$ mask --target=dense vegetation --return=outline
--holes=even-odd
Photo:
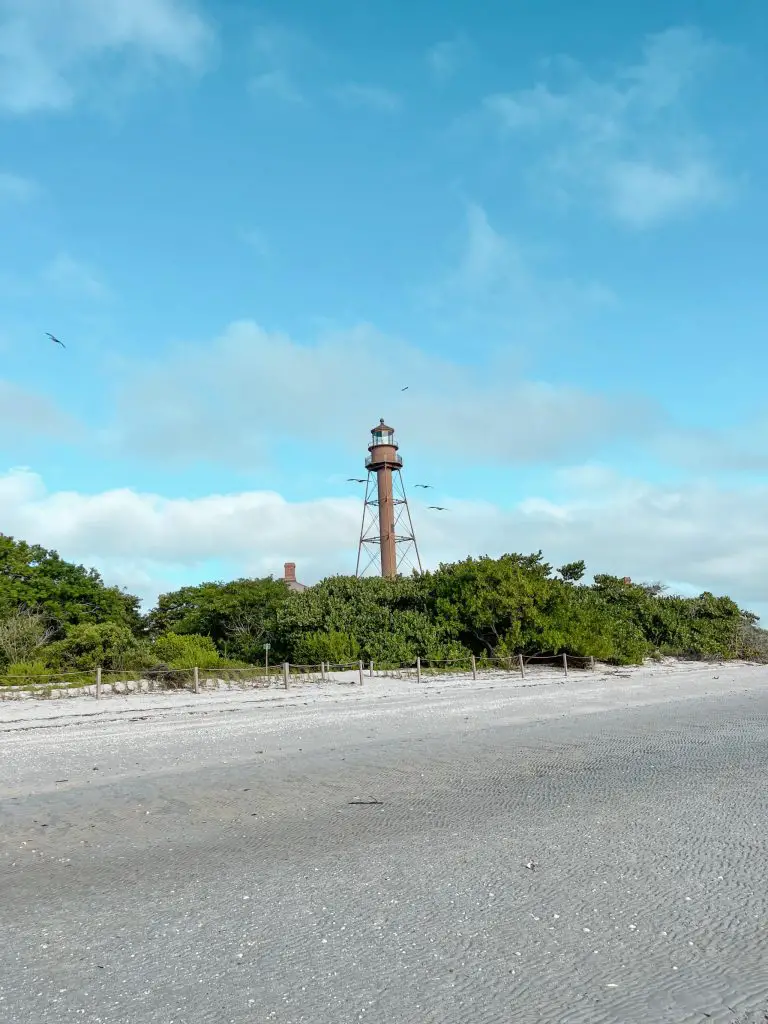
[[[583,584],[584,562],[573,562],[554,570],[539,554],[472,558],[417,576],[396,579],[331,577],[301,593],[290,593],[282,581],[265,578],[189,586],[161,596],[156,607],[142,616],[137,598],[105,583],[96,571],[63,561],[57,553],[0,535],[0,671],[5,681],[60,672],[91,672],[97,663],[107,670],[212,668],[260,663],[268,642],[271,661],[315,665],[323,661],[339,664],[371,659],[381,666],[413,663],[417,656],[429,662],[507,657],[512,654],[573,654],[619,664],[639,663],[646,657],[671,655],[694,658],[764,658],[768,653],[767,634],[756,627],[756,618],[727,598],[705,593],[695,598],[668,596],[661,585],[636,584],[599,574],[590,585]]]

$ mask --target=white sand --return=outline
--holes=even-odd
[[[579,1024],[757,1024],[768,1004],[766,840],[768,833],[768,667],[668,664],[627,671],[538,676],[523,686],[519,677],[423,682],[378,679],[266,692],[177,693],[0,704],[0,884],[4,941],[0,947],[0,1019],[26,1024],[75,1020],[90,1024],[329,1024],[491,1024],[561,1022]]]
[[[594,671],[572,670],[566,680],[561,670],[536,669],[523,680],[519,674],[491,673],[474,680],[469,676],[423,676],[422,681],[365,674],[361,688],[357,672],[338,672],[327,683],[303,683],[294,679],[287,691],[281,687],[193,692],[185,690],[149,693],[109,694],[97,700],[93,697],[72,697],[57,699],[0,700],[0,732],[45,725],[72,725],[88,722],[128,720],[139,716],[143,721],[170,718],[193,711],[203,716],[221,709],[247,709],[348,704],[374,707],[383,700],[404,699],[415,702],[438,695],[462,697],[496,688],[500,695],[516,693],[518,699],[546,703],[553,699],[570,707],[575,700],[582,711],[594,710],[719,693],[727,693],[768,676],[768,667],[740,662],[714,663],[683,662],[669,659],[660,664],[653,663],[638,667],[615,668],[598,665]]]

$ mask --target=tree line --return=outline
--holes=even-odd
[[[350,664],[360,659],[382,666],[412,665],[417,657],[431,663],[505,658],[513,655],[575,655],[621,665],[640,663],[647,657],[673,656],[704,659],[768,659],[768,634],[757,627],[757,618],[729,598],[706,592],[690,599],[669,594],[661,584],[639,584],[601,573],[585,585],[586,564],[578,560],[554,569],[540,552],[465,559],[419,575],[390,579],[332,576],[300,593],[290,592],[282,580],[268,578],[202,583],[161,595],[155,607],[143,614],[137,597],[120,588],[106,585],[97,570],[65,561],[54,551],[0,534],[0,681],[64,672],[89,672],[98,664],[110,670],[245,666],[262,663],[268,643],[271,662]]]

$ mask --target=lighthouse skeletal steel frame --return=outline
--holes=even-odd
[[[403,463],[394,435],[394,429],[381,420],[371,431],[371,441],[364,464],[368,470],[355,576],[363,576],[380,560],[381,577],[393,578],[404,571],[414,570],[422,571],[421,563],[401,473]]]

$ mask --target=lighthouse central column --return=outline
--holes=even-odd
[[[392,472],[389,467],[381,467],[377,472],[378,503],[381,561],[381,572],[383,578],[395,578],[397,569],[394,521],[394,510]]]

